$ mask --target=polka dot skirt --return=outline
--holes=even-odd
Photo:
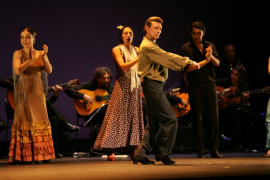
[[[131,84],[130,77],[130,71],[124,72],[118,70],[118,77],[117,75],[111,98],[108,105],[107,111],[94,146],[94,149],[100,150],[105,149],[114,149],[121,148],[119,149],[128,148],[136,148],[141,142],[144,131],[144,127],[142,105],[141,90],[141,86],[134,88],[131,92],[130,88]]]

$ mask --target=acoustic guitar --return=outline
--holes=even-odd
[[[69,82],[57,85],[63,88],[67,88],[74,87],[80,84],[78,79],[72,79],[74,80],[70,80]],[[11,109],[15,109],[14,100],[14,90],[9,89],[7,92],[8,101],[10,105],[13,108]],[[53,87],[55,86],[50,86],[52,87],[48,87],[48,92],[53,91]]]
[[[106,90],[104,89],[97,89],[93,91],[92,91],[85,89],[81,89],[77,91],[79,92],[90,96],[93,98],[93,102],[92,103],[88,103],[83,100],[79,99],[74,99],[73,102],[75,108],[78,114],[82,116],[86,116],[89,115],[97,109],[101,107],[104,103],[107,103],[110,96]]]
[[[176,117],[181,117],[187,114],[191,109],[189,101],[189,97],[188,93],[180,93],[180,91],[176,92],[173,94],[180,98],[187,101],[188,103],[188,105],[187,106],[183,105],[180,102],[176,107],[174,104],[173,109],[176,115]],[[230,92],[230,89],[228,88],[223,88],[223,89],[217,92],[217,94],[218,98],[223,95],[224,95],[229,92]]]
[[[70,81],[66,83],[61,84],[57,85],[63,88],[63,89],[68,88],[72,88],[78,86],[80,83],[78,79],[72,79],[74,80],[70,80]],[[48,92],[53,91],[53,88],[56,86],[50,86],[52,87],[48,87]]]
[[[188,102],[187,106],[183,105],[180,103],[179,103],[176,105],[172,105],[173,110],[174,110],[176,117],[181,117],[187,114],[190,110],[189,98],[188,93],[180,93],[181,88],[176,88],[178,89],[172,89],[169,93],[170,95],[174,95],[181,99],[186,101]]]
[[[189,97],[188,93],[176,93],[175,95],[183,100],[185,100],[189,103],[186,106],[181,104],[182,103],[178,103],[178,104],[173,106],[173,109],[175,113],[176,117],[181,117],[185,115],[189,112],[191,108],[190,107],[189,101]]]
[[[224,97],[219,99],[219,109],[223,109],[224,108],[229,104],[239,104],[241,102],[241,98],[243,95],[244,94],[254,95],[255,94],[263,94],[261,93],[269,94],[270,92],[270,87],[267,87],[260,89],[255,90],[241,91],[238,90],[237,86],[232,86],[226,89],[229,89],[229,92],[225,93],[225,95]],[[225,90],[224,89],[224,88],[220,86],[217,86],[217,91]]]

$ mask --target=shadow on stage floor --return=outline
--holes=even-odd
[[[29,179],[33,178],[38,179],[114,179],[232,179],[250,177],[265,179],[270,179],[270,158],[264,157],[264,153],[240,152],[242,153],[223,153],[224,159],[210,158],[210,154],[207,154],[207,158],[197,158],[196,154],[192,153],[179,153],[172,155],[172,159],[176,161],[176,165],[170,166],[163,165],[162,163],[158,162],[154,165],[134,165],[128,155],[120,155],[116,157],[116,161],[107,161],[106,156],[96,157],[80,157],[82,158],[65,157],[52,160],[50,163],[42,164],[36,164],[14,165],[8,164],[7,159],[0,159],[0,173],[1,179]],[[154,155],[149,155],[150,159],[154,160]]]

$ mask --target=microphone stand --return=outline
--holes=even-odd
[[[95,112],[87,121],[83,126],[84,127],[86,127],[88,124],[92,119],[100,110],[106,103],[103,103],[100,108],[98,108]]]
[[[93,152],[93,150],[91,146],[90,148],[90,152],[86,153],[84,153],[74,152],[74,153],[73,157],[76,158],[85,157],[90,156]],[[87,121],[83,126],[84,127],[86,127],[89,123],[101,109],[106,103],[106,102],[102,104],[101,107],[98,108],[95,112]],[[91,141],[91,136],[90,138],[90,143]],[[91,132],[91,128],[90,126],[90,130]]]

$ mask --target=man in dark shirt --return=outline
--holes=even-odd
[[[103,106],[95,106],[96,107],[97,107],[91,114],[89,109],[87,108],[89,104],[93,107],[94,107],[94,105],[100,101],[106,100],[110,99],[113,88],[110,84],[110,82],[112,78],[112,74],[111,70],[107,67],[97,67],[94,72],[94,76],[93,80],[84,84],[83,84],[76,88],[70,88],[65,90],[65,93],[70,97],[77,100],[81,100],[81,102],[79,102],[75,103],[75,106],[78,116],[86,121],[87,122],[83,125],[86,126],[90,126],[90,153],[94,153],[92,148],[94,143],[100,127],[104,119],[107,108],[107,104]],[[107,95],[103,96],[98,95],[99,90],[103,90],[107,91]]]
[[[231,43],[226,43],[224,46],[224,52],[223,57],[220,63],[220,65],[217,69],[216,73],[217,81],[217,85],[223,86],[225,84],[222,84],[227,82],[225,81],[230,79],[231,71],[236,68],[239,67],[241,67],[245,72],[246,70],[246,69],[242,62],[239,60],[236,51],[235,46]]]
[[[203,159],[205,156],[205,151],[207,148],[210,152],[212,158],[220,158],[223,156],[218,153],[219,144],[218,119],[218,104],[216,90],[216,81],[214,68],[218,66],[220,62],[219,59],[218,54],[213,43],[203,40],[205,33],[206,29],[203,22],[195,22],[191,24],[190,33],[192,40],[183,45],[180,50],[180,54],[183,56],[186,56],[193,60],[197,62],[201,65],[201,69],[194,71],[190,71],[191,69],[187,69],[188,73],[187,75],[188,85],[189,83],[188,90],[190,99],[191,111],[192,118],[194,122],[194,127],[196,136],[199,144],[198,157]],[[208,51],[212,52],[210,53],[210,62],[206,62],[204,59]],[[206,117],[202,118],[204,114]],[[203,111],[207,113],[205,115]]]
[[[223,87],[231,90],[222,96],[221,97],[219,103],[219,115],[220,127],[222,134],[228,136],[231,140],[233,151],[246,150],[259,147],[259,143],[257,139],[252,133],[257,127],[258,123],[255,122],[261,117],[260,113],[255,110],[251,107],[250,99],[250,95],[249,91],[252,92],[247,81],[246,69],[240,66],[236,66],[231,72],[231,75],[227,82]]]
[[[74,99],[78,99],[83,100],[83,102],[91,104],[97,101],[97,102],[103,100],[109,100],[111,94],[113,90],[113,88],[110,84],[111,78],[112,80],[112,75],[111,70],[107,67],[100,67],[95,69],[94,76],[93,80],[89,82],[83,84],[76,88],[70,88],[65,90],[65,93],[70,97]],[[90,91],[94,91],[98,89],[102,89],[107,91],[108,95],[102,97],[98,95],[94,96],[89,93],[81,91],[82,89]],[[95,112],[95,111],[92,113],[87,115],[78,113],[84,120],[88,120]],[[102,110],[106,109],[106,105]],[[96,122],[100,120],[92,120]],[[102,121],[104,117],[100,116],[102,117]],[[100,111],[99,114],[101,114]]]

